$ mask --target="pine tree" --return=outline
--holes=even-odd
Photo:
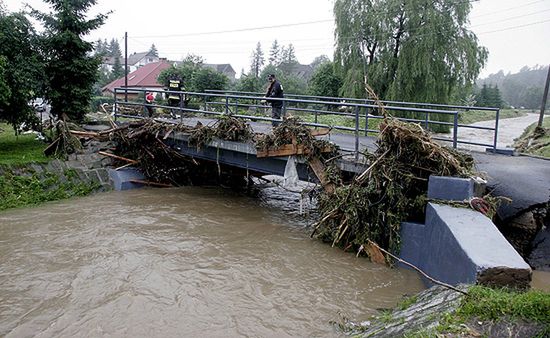
[[[279,45],[277,40],[274,40],[269,53],[269,65],[279,66],[277,65],[279,65],[281,61],[281,57],[280,52],[281,54],[281,48]]]
[[[293,45],[294,44],[290,44],[285,48],[283,47],[281,63],[285,64],[290,65],[298,63],[298,61],[295,54],[295,49]]]
[[[121,58],[122,56],[122,54],[120,46],[117,40],[113,38],[110,42],[109,45],[109,56],[110,56],[116,59],[117,58]]]
[[[53,13],[43,13],[33,10],[33,15],[43,23],[46,30],[44,40],[44,48],[49,51],[49,58],[46,65],[46,74],[49,81],[47,85],[47,97],[51,103],[51,113],[64,119],[68,118],[80,121],[88,110],[94,84],[97,80],[100,58],[89,56],[93,49],[93,44],[85,41],[83,37],[102,25],[108,14],[100,14],[93,18],[87,19],[87,11],[96,4],[96,0],[44,0],[53,8]]]
[[[152,44],[149,51],[150,54],[156,57],[158,57],[158,51],[155,45],[156,44]]]
[[[261,43],[259,42],[258,42],[256,48],[253,52],[251,58],[251,67],[250,74],[254,76],[256,78],[258,78],[263,66],[265,61],[264,56],[264,54],[261,47]]]

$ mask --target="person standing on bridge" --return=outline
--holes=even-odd
[[[145,100],[146,104],[145,105],[147,116],[148,117],[153,117],[154,113],[154,109],[152,106],[153,103],[155,98],[152,92],[147,92],[145,95]]]
[[[266,95],[267,98],[284,98],[283,87],[280,83],[276,78],[274,74],[270,74],[268,77],[269,85]],[[282,116],[283,100],[271,100],[267,99],[267,102],[271,103],[272,109],[272,118],[280,120]],[[281,123],[277,121],[272,121],[272,126],[275,127]]]

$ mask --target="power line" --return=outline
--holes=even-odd
[[[290,27],[304,25],[316,24],[320,23],[333,22],[333,19],[325,19],[323,20],[312,21],[306,22],[294,23],[277,25],[256,27],[248,28],[244,28],[231,30],[217,31],[206,32],[192,33],[182,34],[162,35],[140,36],[136,36],[133,38],[160,38],[175,37],[196,36],[209,35],[231,33],[240,32],[261,30],[277,28]]]
[[[270,29],[279,28],[290,27],[322,23],[330,22],[334,22],[334,19],[323,19],[321,20],[293,23],[276,25],[255,27],[235,29],[231,30],[213,31],[207,32],[189,33],[162,35],[135,36],[133,38],[164,38],[175,37],[198,36],[209,35],[231,33],[251,31]],[[457,5],[465,3],[474,3],[482,0],[463,0],[448,4]],[[386,11],[385,9],[382,11],[370,11],[375,13],[377,12],[381,13]]]
[[[479,35],[481,34],[485,34],[499,32],[506,31],[514,29],[519,28],[530,26],[547,22],[550,22],[550,19],[546,20],[544,20],[532,23],[521,25],[520,25],[509,27],[502,29],[497,30],[489,31],[478,33]]]
[[[477,18],[500,13],[508,11],[519,8],[524,8],[531,5],[545,1],[547,0],[538,0],[526,4],[512,7],[496,11],[479,15],[471,17],[473,18]]]
[[[490,22],[483,23],[471,26],[472,27],[476,27],[485,25],[490,24],[498,23],[507,21],[519,18],[535,15],[546,12],[550,11],[550,9],[546,9],[544,10],[543,10],[527,14],[520,15],[499,20]]]

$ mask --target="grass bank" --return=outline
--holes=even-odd
[[[530,332],[531,337],[548,337],[550,333],[550,293],[533,290],[525,292],[503,289],[497,289],[481,286],[473,286],[468,289],[469,296],[463,298],[458,308],[453,312],[443,313],[439,319],[439,324],[432,329],[414,332],[404,336],[409,338],[414,337],[436,337],[452,335],[492,336],[500,331],[515,330],[522,332]]]
[[[550,158],[550,116],[545,116],[542,127],[544,128],[536,130],[536,123],[529,126],[520,137],[515,141],[514,147],[520,152],[540,156],[546,157]]]
[[[76,170],[69,168],[60,161],[53,161],[58,165],[52,165],[51,160],[43,154],[46,144],[36,139],[36,135],[32,134],[15,136],[12,126],[0,122],[0,211],[8,209],[40,204],[45,202],[87,195],[102,187],[99,183],[79,174]]]
[[[0,211],[2,210],[40,204],[45,202],[64,199],[77,196],[84,196],[89,194],[101,187],[97,182],[85,181],[81,180],[76,171],[72,169],[65,169],[61,172],[51,171],[46,171],[49,169],[36,166],[37,170],[32,167],[17,167],[17,168],[2,166],[0,169],[0,197]]]
[[[49,161],[47,157],[42,153],[47,145],[36,139],[36,135],[30,134],[15,136],[13,129],[11,126],[5,123],[0,123],[0,165],[22,165],[33,162],[41,163],[45,163]]]

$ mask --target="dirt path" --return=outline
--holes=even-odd
[[[513,147],[514,139],[518,138],[529,125],[538,121],[538,114],[528,114],[525,116],[513,118],[500,119],[498,133],[497,148]],[[485,130],[466,128],[463,127],[458,129],[458,140],[481,143],[493,144],[494,131],[490,130]],[[494,120],[483,121],[470,124],[473,126],[488,127],[492,128],[496,125]],[[484,150],[485,147],[475,146],[463,144],[459,144],[459,148],[475,150]],[[437,136],[441,137],[450,138],[450,134],[445,134]]]

